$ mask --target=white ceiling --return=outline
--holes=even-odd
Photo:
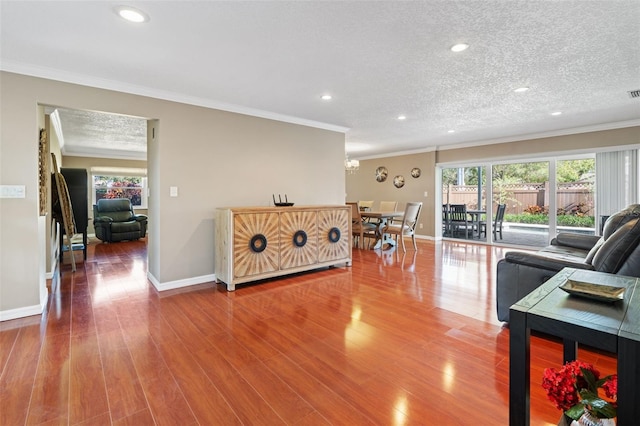
[[[55,130],[58,136],[62,153],[69,156],[98,157],[146,160],[147,132],[147,120],[142,118],[99,112],[71,109],[56,107],[58,108],[49,108],[44,112],[49,113]]]
[[[378,155],[477,144],[640,124],[640,98],[631,98],[627,91],[640,90],[640,0],[527,1],[505,0],[469,1],[128,1],[151,16],[146,24],[131,24],[120,19],[113,10],[120,1],[0,1],[1,68],[10,71],[251,114],[346,132],[347,150],[352,158],[366,158]],[[448,49],[460,41],[470,44],[469,50],[455,54]],[[330,102],[319,99],[324,92],[334,95]],[[515,88],[529,86],[529,92],[513,93]],[[71,147],[75,134],[64,134]],[[404,121],[397,120],[399,114],[407,115]]]

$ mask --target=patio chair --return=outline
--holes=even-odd
[[[499,204],[497,207],[496,214],[494,218],[493,225],[493,237],[495,241],[497,238],[497,234],[499,233],[501,239],[503,239],[502,232],[502,228],[504,216],[506,209],[506,204]],[[484,234],[486,237],[486,225],[487,225],[486,221],[480,221],[479,226],[480,226],[479,233],[480,237]]]
[[[442,209],[442,236],[451,236],[452,234],[450,219],[450,205],[448,204],[443,204]]]
[[[451,204],[449,212],[449,221],[451,232],[451,236],[455,236],[455,233],[465,232],[465,238],[468,239],[469,237],[469,230],[473,231],[472,225],[467,212],[467,208],[466,204]]]

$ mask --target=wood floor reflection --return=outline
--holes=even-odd
[[[0,425],[317,425],[508,425],[508,329],[495,319],[495,266],[506,250],[476,244],[420,241],[417,252],[354,250],[353,267],[328,269],[245,286],[232,293],[213,283],[158,293],[147,280],[145,242],[91,244],[87,260],[74,273],[64,264],[60,280],[55,280],[45,315],[0,323]],[[562,344],[535,336],[532,340],[531,425],[557,425],[560,414],[542,392],[540,381],[544,367],[562,365]],[[593,363],[605,374],[614,373],[617,365],[613,356],[580,349],[580,358]]]

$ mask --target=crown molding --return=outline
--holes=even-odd
[[[367,156],[354,157],[355,159],[364,160],[393,157],[436,151],[440,151],[506,143],[547,138],[552,137],[565,136],[577,134],[611,130],[640,126],[640,119],[617,122],[606,123],[595,125],[563,129],[540,133],[525,134],[500,138],[474,141],[452,145],[435,145],[416,150],[392,152]],[[589,151],[593,152],[593,148]]]
[[[128,84],[113,80],[98,78],[81,74],[45,67],[41,67],[13,61],[4,60],[0,64],[0,70],[9,72],[96,88],[120,92],[191,105],[214,109],[299,125],[342,133],[346,133],[350,128],[267,111],[244,106],[220,102],[214,100],[186,95],[170,91],[160,90],[148,87]]]
[[[602,131],[612,130],[631,127],[640,126],[640,119],[632,120],[618,122],[604,123],[596,125],[585,126],[573,128],[561,129],[552,131],[519,135],[493,139],[489,139],[451,145],[441,146],[435,147],[439,151],[472,147],[485,145],[489,145],[547,138]]]
[[[61,152],[64,156],[71,157],[103,158],[125,160],[136,160],[147,161],[147,151],[136,151],[118,150],[99,148],[81,147],[83,148],[75,148],[71,150],[66,147],[62,147]]]

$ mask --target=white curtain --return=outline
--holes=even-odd
[[[597,230],[602,226],[600,221],[602,216],[608,216],[621,210],[631,204],[638,203],[638,149],[621,151],[596,153],[596,207],[598,213],[596,217],[597,225]]]

